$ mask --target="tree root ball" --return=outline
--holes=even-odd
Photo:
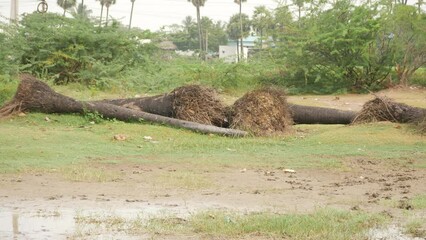
[[[230,111],[231,127],[232,128],[248,131],[257,136],[281,135],[290,131],[293,124],[293,122],[288,104],[287,105],[286,95],[284,91],[276,88],[268,87],[249,92],[235,102]]]
[[[211,88],[198,85],[187,85],[174,89],[171,93],[173,96],[173,117],[179,119],[210,125],[221,127],[228,127],[229,124],[225,114],[225,105],[220,100],[216,91]]]
[[[353,122],[354,123],[365,123],[383,121],[387,121],[399,123],[420,123],[426,116],[426,109],[413,107],[406,105],[407,104],[393,102],[391,99],[384,97],[377,97],[374,99],[369,101],[364,104],[362,110],[358,113]]]

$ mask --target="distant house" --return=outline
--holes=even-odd
[[[225,62],[230,62],[228,63],[237,62],[238,60],[237,41],[235,40],[229,40],[227,45],[223,45],[219,46],[219,58],[224,59]],[[244,52],[242,55],[245,60],[249,57],[250,53],[259,48],[260,42],[260,38],[257,36],[250,36],[248,37],[243,39],[243,44]],[[263,48],[269,47],[268,46],[267,41],[262,42]]]
[[[178,48],[177,47],[172,41],[163,41],[161,42],[157,45],[159,48],[163,50],[174,51]]]
[[[238,52],[237,47],[236,45],[232,46],[226,45],[220,45],[219,48],[219,58],[224,60],[224,62],[230,63],[234,63],[238,62]],[[248,55],[248,48],[244,46],[243,47],[244,54],[242,55],[244,59],[247,59]]]

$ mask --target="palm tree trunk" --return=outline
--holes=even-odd
[[[84,5],[84,0],[82,0],[81,3],[81,15],[85,17],[88,17],[86,16],[85,16],[85,12],[84,8],[85,10]]]
[[[100,20],[99,27],[102,27],[102,23],[103,13],[104,6],[102,4],[101,9]]]
[[[63,6],[64,10],[63,15],[65,17],[66,12],[67,0],[64,0],[63,2]]]
[[[239,2],[239,7],[240,21],[241,41],[240,46],[241,50],[240,53],[242,57],[240,58],[243,59],[244,59],[244,54],[243,37],[243,31],[242,14],[242,1]]]
[[[136,0],[132,0],[131,11],[130,16],[129,29],[131,29],[132,20],[134,7],[134,1]]]
[[[198,6],[196,7],[197,13],[197,23],[198,27],[199,39],[200,54],[202,54],[203,50],[203,39],[201,25],[201,20],[200,7]]]
[[[108,25],[109,10],[109,6],[105,7],[107,8],[106,17],[105,27],[109,26]]]

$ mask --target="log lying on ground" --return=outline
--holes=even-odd
[[[329,108],[305,106],[293,104],[289,104],[286,108],[290,108],[291,116],[296,124],[350,124],[355,117],[357,113],[353,111],[346,111]],[[169,117],[181,118],[174,113],[174,102],[175,96],[173,91],[170,93],[148,97],[121,99],[116,99],[97,101],[98,102],[108,103],[132,109],[140,110],[151,113]],[[227,126],[226,122],[229,121],[230,124],[232,116],[225,116],[216,113],[211,115],[221,116],[214,119],[226,118],[221,122],[217,120],[215,125],[219,122],[221,126]],[[220,107],[200,108],[206,112],[215,112],[211,110],[224,111],[225,115],[229,115],[227,110],[222,110],[222,106],[218,104]],[[195,101],[199,101],[206,98],[206,95],[202,95]],[[187,112],[192,112],[191,107],[186,107]],[[209,102],[218,101],[213,99],[208,101]],[[283,97],[285,98],[285,93],[282,92]],[[286,103],[282,103],[282,105],[286,105]]]
[[[173,117],[173,101],[174,97],[173,94],[164,94],[160,95],[135,98],[117,99],[106,99],[98,101],[92,101],[89,103],[105,103],[123,107],[131,109],[145,112],[163,116],[168,117]]]
[[[225,114],[225,105],[219,100],[218,95],[214,89],[198,85],[187,85],[175,89],[169,93],[147,97],[120,99],[107,99],[91,102],[96,103],[102,102],[137,110],[173,118],[222,127],[228,127],[229,125],[228,120]]]
[[[387,121],[399,123],[412,123],[416,124],[420,123],[426,119],[426,109],[409,106],[405,104],[401,103],[394,102],[390,99],[385,97],[376,97],[375,99],[371,100],[364,104],[362,109],[357,115],[353,122],[354,123],[365,123],[381,121]]]
[[[107,118],[114,118],[123,121],[138,121],[142,120],[184,128],[204,133],[213,133],[228,136],[241,137],[248,134],[243,131],[231,129],[221,128],[214,126],[196,123],[157,115],[110,104],[99,102],[81,102],[53,91],[48,85],[38,80],[34,77],[30,75],[21,75],[21,81],[13,100],[3,106],[0,110],[0,117],[6,116],[18,111],[34,111],[46,113],[78,113],[83,114],[86,112],[96,112]]]
[[[295,104],[289,104],[294,123],[299,124],[349,124],[353,121],[357,114],[356,112],[352,111],[337,110],[337,109],[318,107],[297,105]]]

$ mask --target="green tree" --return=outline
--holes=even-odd
[[[235,15],[231,16],[228,24],[226,30],[227,34],[230,39],[236,40],[237,44],[237,55],[239,60],[240,60],[240,56],[243,52],[240,52],[240,45],[241,47],[240,39],[249,35],[251,23],[249,18],[248,15],[244,14],[233,14]],[[243,32],[241,32],[241,19],[243,23],[243,29],[242,27]]]
[[[300,25],[301,17],[302,10],[306,1],[307,0],[293,0],[295,6],[296,5],[298,9],[298,19]]]
[[[57,0],[57,4],[62,8],[64,9],[63,14],[63,16],[65,16],[66,10],[76,6],[76,0]]]
[[[84,19],[88,19],[92,12],[93,11],[89,9],[88,10],[87,5],[83,5],[83,3],[80,3],[76,9],[74,15],[73,13],[74,17],[79,17]]]
[[[394,12],[391,15],[387,17],[387,24],[384,30],[389,33],[389,35],[392,39],[393,47],[395,51],[395,57],[394,62],[396,63],[395,70],[398,78],[398,82],[402,85],[408,85],[411,77],[418,69],[426,64],[426,15],[418,15],[416,7],[405,5],[398,5],[394,8]]]
[[[324,11],[320,11],[315,15],[309,13],[302,28],[286,26],[281,34],[287,35],[278,37],[278,52],[285,63],[296,84],[304,83],[305,86],[314,86],[322,92],[331,92],[340,89],[358,88],[374,88],[382,84],[389,74],[391,61],[390,41],[387,34],[380,33],[381,23],[375,10],[366,5],[356,6],[348,0],[344,0],[335,2],[334,7]]]
[[[259,6],[255,8],[253,15],[252,24],[255,30],[260,36],[260,48],[263,48],[263,40],[268,38],[270,32],[274,25],[273,17],[271,12],[264,6]]]
[[[218,52],[219,48],[219,45],[223,45],[227,43],[227,35],[225,31],[225,23],[224,25],[221,21],[215,22],[211,19],[207,17],[203,17],[201,21],[202,25],[202,27],[205,31],[204,37],[203,41],[205,42],[205,49],[203,49],[207,52],[209,51]]]
[[[201,17],[200,8],[204,6],[207,0],[188,0],[188,2],[192,2],[192,3],[196,8],[197,19],[198,33],[199,44],[200,54],[202,54],[203,50],[203,38],[201,22]]]
[[[46,79],[51,78],[58,84],[65,84],[69,82],[77,82],[104,87],[108,87],[108,82],[102,81],[102,78],[111,78],[122,72],[127,68],[144,65],[153,50],[151,45],[142,45],[137,39],[145,38],[145,34],[139,31],[130,31],[121,27],[112,26],[107,28],[98,28],[91,22],[81,18],[65,18],[52,13],[40,14],[34,13],[26,15],[22,20],[17,34],[9,41],[17,43],[13,46],[13,51],[21,66],[21,70],[39,75]]]

